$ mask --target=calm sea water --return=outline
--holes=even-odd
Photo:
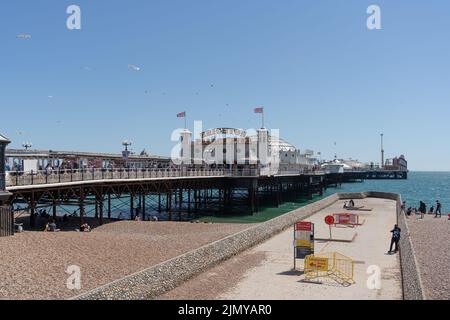
[[[419,201],[424,201],[429,209],[434,204],[436,200],[440,200],[442,204],[442,210],[443,214],[450,212],[450,172],[410,172],[407,180],[367,180],[363,182],[351,183],[346,183],[337,188],[328,188],[322,197],[317,196],[310,200],[300,198],[290,202],[286,202],[278,207],[261,207],[257,213],[253,215],[243,214],[233,214],[193,217],[184,217],[184,219],[198,219],[206,221],[236,223],[251,223],[262,222],[306,205],[338,192],[350,192],[377,191],[392,192],[401,194],[403,200],[407,202],[407,207],[419,207]],[[126,196],[120,199],[112,199],[112,217],[116,218],[122,213],[121,217],[126,220],[129,216],[129,197]],[[147,210],[148,215],[156,215],[161,220],[167,220],[167,213],[159,213],[149,207]],[[59,208],[60,214],[71,213],[78,208],[74,207],[61,206]],[[91,205],[86,205],[86,216],[94,216],[95,207]],[[155,208],[157,198],[148,197],[147,204]],[[165,204],[165,199],[162,195],[162,203]],[[51,206],[46,209],[51,212]]]
[[[338,192],[352,192],[375,191],[392,192],[401,194],[403,200],[407,202],[407,207],[419,207],[419,201],[424,201],[427,205],[427,209],[435,205],[435,200],[440,200],[442,204],[442,214],[450,212],[450,172],[410,172],[407,180],[367,180],[363,182],[353,183],[345,183],[340,187],[327,189],[322,197],[315,196],[313,200],[297,199],[296,201],[284,203],[279,208],[271,207],[261,208],[259,212],[255,215],[232,215],[201,218],[206,221],[243,223],[262,222],[311,203]]]
[[[435,200],[440,200],[443,208],[443,212],[450,212],[450,172],[410,172],[407,180],[367,180],[362,183],[355,183],[345,184],[340,188],[327,190],[327,195],[337,192],[349,192],[372,191],[378,191],[393,192],[401,194],[403,200],[407,202],[407,207],[419,207],[419,201],[423,201],[427,204],[427,208],[435,205]]]

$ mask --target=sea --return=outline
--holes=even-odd
[[[406,207],[419,208],[419,201],[424,201],[427,205],[427,211],[431,206],[435,206],[436,200],[441,201],[443,214],[450,213],[450,172],[408,172],[408,180],[366,180],[362,182],[343,183],[340,187],[333,188],[329,188],[325,191],[323,196],[316,196],[311,200],[307,200],[299,198],[292,202],[287,202],[278,207],[267,207],[261,208],[259,212],[254,215],[237,215],[213,217],[203,217],[202,220],[216,222],[228,222],[241,223],[262,222],[322,199],[335,193],[342,192],[353,192],[376,191],[399,193],[406,202]]]

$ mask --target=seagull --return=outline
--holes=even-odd
[[[16,36],[18,39],[25,39],[25,40],[27,39],[31,39],[31,35],[29,34],[20,34]]]
[[[128,68],[135,71],[139,71],[141,70],[140,67],[137,66],[132,64],[130,64],[129,63]]]

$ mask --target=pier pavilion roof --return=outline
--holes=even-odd
[[[0,135],[0,143],[10,143],[10,140],[1,134]]]

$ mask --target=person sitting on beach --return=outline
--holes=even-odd
[[[83,232],[90,232],[91,230],[90,226],[86,223],[82,224],[80,227],[80,231]]]
[[[428,214],[431,215],[434,213],[434,208],[435,207],[431,206],[429,211]]]
[[[349,207],[354,208],[355,207],[355,203],[352,198],[349,202]]]
[[[134,220],[136,221],[140,221],[140,219],[139,215],[136,215]]]
[[[60,230],[61,229],[57,229],[56,223],[52,220],[48,223],[47,223],[44,231],[49,232],[59,232]]]
[[[411,216],[412,212],[413,211],[411,207],[409,207],[406,211],[406,215],[409,216]]]
[[[344,206],[343,207],[344,209],[348,208],[348,206],[347,202],[344,202]]]

